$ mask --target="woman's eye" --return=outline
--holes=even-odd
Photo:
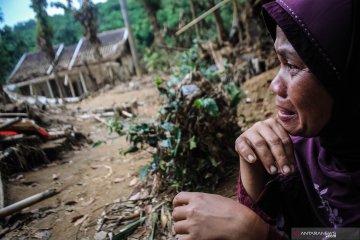
[[[299,72],[301,69],[301,68],[295,65],[289,63],[285,63],[285,65],[287,69],[291,74],[295,74]]]

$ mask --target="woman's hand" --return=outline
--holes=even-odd
[[[173,199],[173,218],[175,222],[174,227],[177,234],[177,239],[184,240],[209,240],[213,239],[230,240],[237,240],[241,239],[248,240],[255,239],[257,240],[266,239],[268,229],[268,225],[254,212],[245,206],[231,199],[217,195],[202,193],[181,192]]]
[[[294,156],[292,144],[289,134],[284,129],[276,119],[271,118],[264,121],[257,122],[250,128],[237,138],[235,145],[236,150],[240,156],[249,163],[253,163],[260,159],[265,169],[271,174],[275,174],[280,172],[286,175],[294,171],[295,170],[294,163]]]

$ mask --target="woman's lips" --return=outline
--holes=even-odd
[[[295,118],[296,117],[296,113],[289,110],[281,107],[279,106],[277,106],[278,110],[278,116],[281,121],[286,122],[287,122]]]

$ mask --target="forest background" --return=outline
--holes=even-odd
[[[160,0],[127,0],[129,14],[138,50],[149,70],[162,70],[166,69],[164,61],[166,56],[162,56],[159,52],[153,49],[165,48],[169,49],[174,48],[185,49],[190,48],[196,38],[196,31],[187,31],[183,34],[179,36],[175,36],[175,32],[187,23],[192,21],[191,4],[194,4],[195,15],[198,16],[210,8],[219,1]],[[0,29],[0,84],[4,84],[19,59],[24,53],[36,51],[36,19],[18,23],[12,27],[5,26]],[[49,20],[53,30],[52,46],[63,43],[67,46],[76,43],[83,35],[83,31],[79,22],[74,19],[70,12],[66,12],[62,15],[49,16]],[[99,32],[125,27],[118,0],[108,0],[107,2],[95,4],[97,13],[98,31]],[[216,39],[216,26],[214,16],[210,15],[198,24],[198,34],[207,41]],[[233,11],[232,4],[227,4],[219,10],[222,20],[225,29],[230,29],[232,23]],[[3,18],[3,14],[0,8],[0,23]],[[239,3],[245,2],[245,0],[240,0]]]

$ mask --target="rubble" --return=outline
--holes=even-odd
[[[0,106],[0,175],[1,173],[0,196],[1,211],[0,219],[13,212],[13,207],[10,212],[6,210],[11,206],[6,207],[3,179],[5,183],[9,175],[17,172],[31,169],[43,163],[48,163],[52,160],[60,158],[62,153],[90,142],[83,134],[79,132],[70,124],[59,119],[53,121],[54,116],[53,112],[63,113],[60,107],[52,104],[48,101],[38,101],[42,104],[37,104],[27,101],[30,99],[22,96],[11,94],[10,96],[6,91],[1,91]],[[57,108],[52,111],[49,108]],[[22,209],[15,208],[15,211]]]

